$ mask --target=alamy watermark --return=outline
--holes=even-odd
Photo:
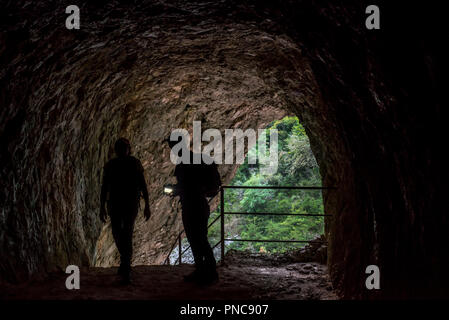
[[[193,121],[193,132],[192,136],[193,144],[193,164],[199,164],[203,161],[204,163],[209,164],[213,161],[217,164],[243,164],[245,159],[245,137],[248,144],[248,150],[255,145],[258,139],[258,147],[256,153],[248,152],[248,164],[256,164],[259,160],[259,167],[262,174],[273,174],[277,172],[278,166],[278,129],[258,129],[257,134],[255,129],[248,129],[244,131],[241,129],[224,129],[224,138],[219,129],[208,129],[202,132],[201,121]],[[170,158],[173,164],[177,164],[181,163],[190,164],[190,155],[189,148],[191,140],[189,133],[186,129],[174,129],[170,136],[170,141],[179,142],[171,149]],[[269,147],[267,152],[267,131],[269,131]],[[201,150],[203,141],[209,143]],[[234,141],[235,143],[235,161],[234,158]]]
[[[365,13],[370,15],[366,18],[365,23],[365,25],[368,30],[373,30],[373,29],[377,30],[380,29],[380,10],[378,6],[374,5],[370,5],[366,7]]]
[[[74,265],[70,265],[66,267],[65,273],[70,274],[67,278],[65,284],[65,285],[68,290],[72,290],[76,289],[76,290],[80,289],[80,271],[78,266]]]
[[[66,18],[66,28],[70,30],[75,29],[80,29],[80,10],[78,6],[76,5],[69,5],[68,7],[67,5],[65,12],[70,15]]]
[[[368,290],[376,289],[380,289],[380,270],[378,266],[376,265],[370,265],[366,267],[365,272],[365,273],[370,275],[366,278],[365,285]]]
[[[365,21],[365,25],[368,30],[380,29],[380,11],[378,5],[368,5],[365,10],[365,12],[368,16]],[[66,28],[70,30],[76,29],[80,29],[80,8],[76,5],[70,5],[65,8],[65,13],[70,15],[66,19]]]

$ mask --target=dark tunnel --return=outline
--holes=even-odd
[[[153,215],[150,228],[139,215],[136,225],[134,264],[162,264],[182,226],[176,206],[161,192],[172,171],[163,141],[174,128],[187,128],[196,119],[209,128],[259,128],[288,114],[295,114],[304,125],[320,170],[323,186],[336,186],[335,190],[323,193],[325,210],[334,217],[326,221],[329,275],[338,293],[343,298],[369,299],[382,298],[447,297],[449,222],[446,206],[448,178],[445,132],[446,111],[442,103],[440,39],[437,19],[430,18],[435,12],[410,5],[406,7],[385,3],[382,30],[368,31],[364,25],[366,3],[358,1],[253,1],[186,2],[168,1],[136,1],[131,4],[119,1],[77,2],[83,13],[80,30],[66,30],[64,7],[59,1],[43,1],[31,4],[24,1],[7,1],[1,3],[0,62],[0,279],[20,283],[36,273],[49,273],[72,264],[107,267],[115,264],[118,259],[108,225],[102,226],[98,216],[102,165],[113,155],[113,143],[120,136],[129,137],[145,170]],[[366,265],[379,265],[382,273],[380,293],[365,289]],[[238,165],[219,166],[224,183],[231,181]],[[421,23],[412,23],[410,18],[419,14]]]

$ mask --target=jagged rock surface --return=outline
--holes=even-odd
[[[297,114],[307,130],[325,185],[338,188],[324,193],[326,212],[334,216],[326,221],[329,271],[335,288],[345,297],[368,297],[377,294],[364,289],[365,266],[378,263],[382,269],[382,296],[443,295],[448,286],[446,271],[449,266],[447,251],[449,222],[443,209],[448,191],[447,155],[442,150],[445,112],[441,102],[441,57],[436,54],[439,47],[437,23],[429,9],[385,4],[385,31],[367,32],[363,23],[365,5],[359,1],[278,1],[272,4],[261,1],[222,1],[218,2],[142,1],[131,7],[116,1],[79,3],[83,16],[81,30],[65,30],[63,9],[58,1],[30,3],[23,1],[1,3],[0,74],[1,191],[0,196],[0,271],[2,278],[10,280],[72,264],[111,265],[117,262],[107,224],[103,229],[98,218],[99,190],[102,166],[112,154],[111,144],[120,136],[129,136],[134,146],[134,154],[142,160],[151,192],[152,221],[137,220],[134,263],[158,263],[162,261],[181,226],[176,205],[162,195],[162,185],[168,181],[173,167],[161,141],[173,128],[188,127],[194,119],[203,120],[206,127],[227,128],[257,128],[286,114]],[[237,167],[220,167],[225,182],[229,182]],[[410,24],[404,19],[426,22],[419,25]]]

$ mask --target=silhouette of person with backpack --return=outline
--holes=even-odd
[[[189,159],[188,163],[180,163],[176,165],[174,174],[177,179],[177,183],[174,195],[179,195],[182,208],[182,219],[186,235],[191,247],[195,263],[195,270],[190,274],[185,276],[184,280],[188,282],[195,282],[202,285],[209,285],[218,280],[218,274],[216,270],[216,261],[207,237],[208,231],[208,221],[210,214],[210,209],[206,197],[211,197],[216,195],[220,189],[221,183],[220,176],[215,163],[209,157],[207,163],[203,160],[208,156],[201,154],[201,163],[197,164],[193,162],[194,157],[198,155],[189,150]],[[178,142],[166,139],[171,149],[178,143],[184,143],[182,140]]]
[[[101,190],[101,197],[100,218],[102,222],[106,222],[108,214],[111,219],[111,225],[113,237],[120,255],[120,266],[118,270],[118,274],[121,278],[123,284],[130,284],[130,279],[132,252],[132,239],[134,227],[134,223],[140,206],[140,197],[143,196],[145,203],[144,215],[147,221],[151,215],[149,207],[149,198],[144,175],[144,171],[140,161],[131,155],[131,147],[129,141],[124,138],[120,138],[116,142],[114,147],[117,157],[106,163],[103,174],[103,182]],[[106,201],[107,203],[107,213],[106,210]]]

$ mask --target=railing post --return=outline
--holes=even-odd
[[[181,238],[181,234],[179,234],[178,239],[178,243],[179,247],[178,252],[179,259],[178,260],[180,265],[182,261],[182,247]]]
[[[224,231],[225,220],[224,219],[224,190],[223,186],[220,190],[220,202],[221,222],[221,259],[222,263],[224,262],[225,250]]]

